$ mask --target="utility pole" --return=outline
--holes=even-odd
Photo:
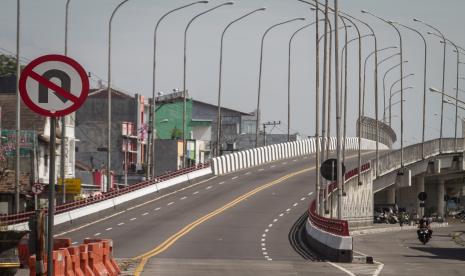
[[[263,123],[263,130],[264,142],[264,146],[266,146],[266,127],[269,126],[273,126],[273,128],[276,127],[276,126],[281,124],[281,121],[272,121],[274,122],[269,122]]]

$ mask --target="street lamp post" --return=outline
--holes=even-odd
[[[456,65],[456,99],[458,99],[459,86],[460,72],[460,63],[461,65],[460,57],[460,53],[459,48],[455,43],[450,40],[446,38],[446,41],[440,41],[443,43],[449,42],[455,49],[456,57],[457,60]],[[455,146],[455,150],[457,150],[457,127],[458,107],[458,103],[456,100],[455,113],[455,135],[454,133],[455,140],[454,144]],[[439,36],[436,34],[428,32],[428,34]]]
[[[401,78],[397,80],[391,85],[390,92],[389,112],[389,126],[391,126],[392,113],[391,112],[391,106],[392,90],[395,85],[400,82],[402,83],[404,79],[410,77],[416,75],[412,73],[407,75],[406,75]],[[402,93],[403,88],[401,86],[401,97],[403,100],[402,94],[403,96],[403,91]],[[401,115],[401,121],[402,119],[402,113]]]
[[[187,36],[188,30],[194,20],[203,15],[219,8],[226,5],[233,5],[235,2],[226,2],[209,9],[194,16],[188,23],[185,29],[184,34],[184,52],[183,75],[183,119],[183,132],[182,130],[183,138],[183,168],[185,168],[187,160],[186,155],[187,151],[186,138],[186,117],[187,113],[186,92],[186,76],[187,54]]]
[[[343,191],[342,193],[343,184],[342,159],[341,142],[342,144],[341,113],[340,93],[339,84],[340,86],[339,79],[339,37],[338,33],[339,11],[338,0],[334,0],[334,5],[335,11],[334,15],[335,27],[336,32],[335,35],[335,78],[336,86],[335,85],[336,92],[336,125],[337,147],[337,174],[338,196],[338,220],[343,218],[342,210],[343,210],[342,202]],[[347,37],[347,31],[346,34]]]
[[[107,89],[108,99],[108,116],[107,147],[107,190],[111,189],[111,129],[112,131],[111,122],[111,117],[112,111],[111,104],[112,96],[111,98],[112,93],[111,88],[111,40],[112,22],[115,15],[119,8],[130,0],[122,0],[116,7],[113,11],[110,18],[108,28],[108,85]]]
[[[363,81],[362,103],[362,116],[366,115],[365,114],[364,110],[365,106],[365,98],[366,92],[365,94],[366,88],[366,69],[367,63],[370,57],[383,51],[385,51],[391,49],[395,49],[398,47],[394,46],[390,46],[388,47],[387,47],[373,51],[367,55],[364,62]],[[377,69],[378,67],[381,62],[377,62],[375,66],[376,66]]]
[[[264,11],[267,9],[265,8],[259,8],[248,13],[236,19],[227,25],[223,31],[221,36],[220,51],[219,77],[218,92],[218,110],[217,115],[216,146],[216,156],[220,156],[220,147],[221,143],[220,139],[221,123],[221,105],[222,83],[223,51],[224,37],[227,30],[235,23],[243,19],[256,12],[260,11]]]
[[[15,158],[15,195],[15,213],[19,213],[20,206],[19,202],[20,198],[20,114],[21,102],[19,90],[19,79],[21,71],[20,58],[20,22],[21,0],[17,0],[16,28],[16,129]]]
[[[375,85],[375,116],[376,124],[375,122],[376,128],[376,166],[375,164],[376,171],[376,175],[378,175],[379,151],[379,131],[378,108],[378,65],[377,67],[378,61],[378,53],[377,38],[373,29],[368,23],[345,13],[342,13],[347,17],[349,17],[359,22],[368,28],[373,36],[374,42],[374,48],[375,62],[374,60],[375,68],[375,77],[374,81]],[[360,149],[361,143],[359,137],[359,168],[360,170],[361,156]],[[359,131],[361,131],[361,118],[359,115]],[[362,109],[364,104],[362,102]],[[363,109],[362,112],[363,115]]]
[[[290,20],[289,20],[278,23],[273,25],[266,30],[263,35],[261,41],[260,59],[259,70],[258,92],[257,99],[257,107],[256,111],[257,115],[256,122],[256,128],[255,147],[259,146],[258,145],[260,117],[260,106],[261,86],[262,76],[263,56],[264,40],[269,31],[270,31],[274,28],[284,24],[300,20],[306,20],[303,18],[295,18]]]
[[[157,39],[158,29],[161,22],[169,15],[177,11],[200,3],[205,4],[209,1],[197,1],[182,6],[169,11],[160,17],[156,23],[154,31],[153,54],[153,63],[152,86],[152,102],[150,106],[149,120],[150,124],[150,130],[148,136],[148,143],[147,147],[149,152],[147,157],[148,161],[147,172],[147,179],[150,179],[150,177],[155,177],[155,151],[156,129],[156,114],[155,110],[156,106],[156,84],[157,54]]]
[[[424,56],[423,77],[423,102],[422,123],[422,155],[424,159],[425,157],[424,149],[425,137],[426,115],[426,93],[427,89],[426,86],[427,64],[427,45],[426,40],[422,33],[417,30],[413,28],[397,22],[392,22],[392,24],[396,24],[414,32],[420,36],[423,42],[424,46]]]
[[[404,106],[403,99],[403,82],[402,78],[403,74],[403,48],[402,37],[399,29],[394,25],[392,21],[388,21],[378,16],[377,16],[370,12],[363,10],[362,9],[362,13],[368,14],[386,23],[395,29],[398,35],[399,39],[400,61],[400,73],[401,81],[400,79],[401,93],[401,104],[400,102],[401,108],[401,126],[400,128],[401,136],[400,140],[401,144],[401,166],[403,169],[403,157],[404,149],[403,142],[404,130],[403,109],[404,111],[403,104]]]
[[[319,40],[319,12],[321,12],[318,1],[315,1],[315,4],[302,0],[298,0],[298,1],[312,6],[311,10],[315,11],[315,49],[315,114],[315,129],[316,151],[316,164],[319,168],[321,157],[320,153],[321,149],[320,128],[320,77],[319,79],[320,73],[320,55]],[[320,204],[322,200],[321,198],[321,180],[320,171],[321,170],[317,169],[315,175],[315,199],[316,213],[321,214],[324,212],[320,209],[323,204]],[[327,21],[326,16],[323,20]]]
[[[347,14],[340,12],[341,17],[349,21],[355,28],[357,32],[358,40],[358,129],[357,133],[358,139],[358,170],[360,173],[361,169],[361,127],[362,105],[362,48],[362,37],[372,36],[375,34],[370,34],[362,36],[358,27],[353,20],[358,20]],[[361,185],[360,174],[358,174],[358,184]],[[350,42],[349,40],[344,47],[347,47]],[[347,51],[346,54],[347,56]]]
[[[440,30],[433,26],[423,21],[416,18],[415,17],[412,21],[421,23],[429,28],[434,30],[438,33],[439,33],[444,43],[443,46],[443,59],[442,78],[442,91],[445,91],[445,76],[446,56],[446,39],[442,32]],[[442,94],[441,105],[441,112],[440,127],[440,131],[439,150],[441,154],[442,152],[442,147],[443,129],[443,125],[444,105],[444,93]]]
[[[62,139],[60,149],[60,170],[62,190],[62,202],[66,204],[66,195],[65,174],[65,146],[68,146],[66,138],[66,129],[65,125],[66,123],[66,119],[65,121],[66,116],[62,116],[61,119],[61,137]],[[69,12],[69,8],[70,0],[67,0],[65,7],[65,28],[64,51],[64,55],[67,56],[68,54],[68,26]]]
[[[386,107],[386,91],[385,82],[387,74],[396,68],[400,66],[400,63],[389,68],[385,73],[383,77],[383,90],[384,106],[383,121],[386,122],[387,120],[386,113],[385,115]],[[404,61],[404,63],[407,63],[409,61]]]
[[[288,118],[287,123],[288,127],[287,134],[287,140],[289,143],[290,139],[290,135],[291,115],[291,67],[292,47],[292,42],[295,36],[301,31],[315,24],[317,22],[315,21],[300,28],[295,31],[291,36],[289,40],[289,45],[288,50],[289,48],[288,57]]]

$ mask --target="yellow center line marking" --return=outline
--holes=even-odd
[[[258,193],[263,190],[273,186],[282,182],[290,178],[309,171],[315,169],[315,165],[313,167],[301,170],[284,176],[280,178],[256,188],[243,195],[238,197],[225,205],[206,215],[200,218],[189,224],[174,234],[152,250],[148,252],[138,256],[134,257],[133,260],[141,260],[141,261],[135,270],[135,276],[140,276],[149,258],[151,258],[163,252],[176,242],[178,240],[191,231],[199,225],[212,218],[220,214],[248,198]]]
[[[317,167],[313,166],[312,167],[288,174],[271,182],[258,187],[252,190],[247,193],[240,196],[223,206],[200,218],[187,225],[164,241],[153,249],[145,253],[138,256],[131,258],[136,261],[140,259],[140,262],[136,268],[134,272],[134,276],[140,276],[146,264],[149,259],[160,254],[166,250],[170,247],[177,241],[184,236],[201,224],[216,216],[233,207],[241,202],[258,193],[264,190],[300,174],[313,170]],[[351,155],[346,159],[350,159],[358,155]],[[369,154],[368,152],[361,155]]]

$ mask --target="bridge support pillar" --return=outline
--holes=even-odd
[[[396,187],[392,187],[386,190],[386,203],[389,204],[395,204],[396,202]]]
[[[444,218],[445,200],[444,202],[445,188],[445,180],[443,179],[439,179],[439,182],[437,186],[437,213],[439,217]]]
[[[421,175],[416,178],[416,189],[417,195],[422,192],[425,192],[425,179],[424,175]],[[424,216],[424,207],[420,207],[420,201],[417,197],[417,213],[420,218]]]

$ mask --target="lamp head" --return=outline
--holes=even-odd
[[[229,1],[229,2],[224,3],[224,5],[232,5],[235,3],[233,1]]]
[[[309,8],[313,11],[316,11],[316,8],[314,7]]]
[[[416,18],[413,18],[413,21],[415,22],[419,22],[421,21]]]
[[[430,92],[442,93],[439,91],[439,90],[433,87],[431,87],[429,88]]]
[[[202,0],[204,1],[198,1],[198,3],[206,4],[210,2],[206,0]]]
[[[364,13],[368,13],[366,10],[362,9],[361,12]]]
[[[266,9],[266,7],[263,7],[257,10],[261,11],[265,11]]]
[[[305,20],[307,19],[303,18],[296,18],[296,20],[306,21]]]

